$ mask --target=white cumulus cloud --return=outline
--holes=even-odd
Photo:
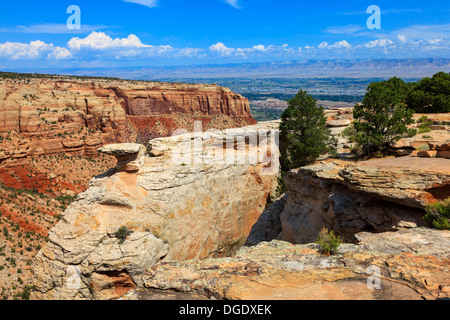
[[[387,47],[393,45],[394,43],[392,40],[388,39],[375,39],[377,40],[370,41],[364,44],[364,47],[368,48],[383,47]]]
[[[341,40],[343,41],[335,42],[334,44],[330,45],[326,42],[325,41],[320,44],[319,44],[318,48],[321,49],[338,49],[342,48],[349,49],[351,48],[351,45],[345,40]]]
[[[46,59],[61,60],[71,58],[72,54],[66,48],[55,46],[52,44],[48,44],[42,41],[38,40],[36,41],[31,41],[30,43],[8,42],[0,44],[0,58],[16,60],[29,60]]]
[[[73,37],[68,43],[68,47],[72,50],[88,49],[97,50],[102,50],[114,48],[138,48],[151,47],[147,45],[144,45],[138,37],[132,34],[131,34],[126,38],[118,38],[114,39],[102,32],[96,32],[94,31],[85,38]]]

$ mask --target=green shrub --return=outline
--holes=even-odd
[[[31,292],[34,288],[34,286],[30,286],[26,285],[23,290],[23,291],[16,294],[17,299],[18,298],[21,298],[23,300],[29,300]]]
[[[342,238],[339,236],[335,236],[334,231],[327,232],[329,231],[325,228],[320,231],[318,238],[314,242],[320,246],[320,252],[323,254],[328,255],[332,255],[337,253],[339,247],[342,243]]]
[[[419,124],[419,129],[418,133],[420,134],[422,133],[426,133],[431,131],[431,128],[430,128],[433,123],[433,121],[426,116],[421,116],[417,121],[420,125]]]
[[[132,232],[133,231],[128,230],[128,228],[124,226],[121,226],[115,233],[115,237],[119,239],[119,244],[122,244],[126,239]]]
[[[441,230],[450,230],[450,198],[446,198],[448,199],[426,206],[426,213],[424,217],[425,220],[430,221],[435,228]]]

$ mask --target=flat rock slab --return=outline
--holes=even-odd
[[[448,276],[449,253],[441,250],[442,239],[448,239],[449,232],[418,228],[405,231],[398,231],[393,237],[403,239],[395,244],[395,251],[391,245],[377,245],[380,241],[386,244],[393,233],[366,235],[363,245],[342,244],[337,255],[325,256],[320,254],[316,244],[296,245],[276,240],[261,243],[252,247],[242,247],[233,258],[228,258],[165,262],[149,267],[143,277],[145,287],[149,289],[172,290],[189,294],[195,294],[208,298],[239,300],[360,300],[412,300],[448,298],[450,291],[450,280]],[[376,289],[370,286],[372,272],[369,267],[378,269],[380,273],[380,288]],[[408,238],[412,243],[425,245],[424,236],[428,236],[426,251],[420,250],[414,252],[418,245],[413,248],[402,242]]]
[[[450,174],[450,160],[437,158],[435,159],[426,159],[414,157],[397,157],[399,158],[383,159],[375,159],[366,161],[362,161],[357,163],[358,166],[374,167],[393,170],[402,169],[425,171],[440,173],[445,173]]]
[[[139,153],[141,149],[143,146],[139,144],[129,143],[126,143],[122,144],[112,144],[104,146],[98,149],[99,152],[111,155],[127,155]]]
[[[350,189],[364,192],[410,207],[423,208],[427,205],[450,197],[450,160],[442,158],[402,157],[397,158],[388,158],[363,161],[345,166],[345,168],[339,172],[339,175]]]
[[[327,126],[332,127],[345,127],[351,125],[352,121],[348,119],[340,119],[338,120],[331,120],[327,122]]]

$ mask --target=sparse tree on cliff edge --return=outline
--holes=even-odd
[[[417,112],[424,113],[441,113],[450,112],[450,73],[440,72],[434,75],[430,78],[423,78],[408,95],[407,100],[408,107]]]
[[[357,142],[361,149],[363,154],[370,156],[377,152],[382,152],[406,135],[413,135],[415,131],[407,127],[414,123],[413,117],[413,110],[407,108],[404,104],[403,95],[399,94],[396,86],[391,86],[389,81],[374,82],[369,85],[363,101],[360,105],[356,105],[353,112],[355,120],[353,125],[357,133]]]
[[[321,155],[332,149],[333,140],[330,129],[326,127],[326,118],[323,107],[317,106],[316,101],[312,96],[308,95],[306,91],[300,90],[295,97],[288,101],[288,107],[282,115],[281,119],[280,130],[282,135],[287,141],[287,145],[286,149],[282,154],[282,160],[283,170],[287,170],[311,164]]]

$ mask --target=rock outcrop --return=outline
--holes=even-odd
[[[120,297],[124,292],[142,284],[141,276],[146,268],[162,259],[177,260],[227,256],[231,255],[243,245],[252,227],[266,207],[277,181],[278,160],[276,140],[265,131],[255,136],[265,126],[261,125],[208,134],[188,134],[152,141],[150,148],[154,157],[145,157],[143,166],[133,167],[139,170],[127,170],[131,160],[140,162],[140,145],[119,145],[105,146],[99,150],[119,157],[119,166],[92,180],[87,191],[79,195],[77,199],[65,212],[60,222],[50,231],[48,244],[37,255],[33,266],[36,290],[33,294],[33,299],[107,299]],[[186,157],[176,158],[183,150]],[[233,162],[223,161],[231,156]]]
[[[320,255],[317,244],[295,245],[277,240],[262,242],[256,246],[241,248],[234,257],[217,259],[195,260],[179,262],[171,261],[161,262],[148,268],[143,277],[145,287],[151,289],[173,290],[178,292],[189,293],[207,298],[241,300],[403,300],[444,299],[450,297],[450,280],[448,276],[448,267],[450,260],[450,231],[440,231],[423,228],[416,228],[376,234],[366,233],[357,234],[358,244],[341,244],[337,255],[329,256]],[[123,298],[134,297],[131,294]]]
[[[142,145],[128,143],[130,144],[117,144],[107,145],[102,147],[97,150],[102,153],[115,156],[117,160],[116,171],[121,172],[121,171],[128,172],[136,172],[143,168],[145,161],[146,148]]]
[[[278,201],[264,213],[254,227],[248,239],[249,245],[274,239],[284,240],[293,243],[309,243],[314,241],[322,228],[334,230],[348,242],[356,242],[355,234],[362,231],[379,232],[390,231],[427,225],[423,218],[425,205],[450,197],[450,161],[446,159],[409,157],[353,162],[331,160],[293,170],[286,175],[285,182],[288,190],[287,197]],[[285,201],[284,205],[278,202]]]
[[[47,155],[67,153],[74,155],[95,155],[100,146],[113,143],[134,142],[139,135],[141,140],[162,136],[170,136],[174,130],[181,128],[190,130],[196,120],[203,122],[205,129],[213,128],[220,129],[243,126],[257,123],[251,116],[248,100],[243,97],[217,85],[199,84],[172,84],[156,82],[144,82],[56,77],[53,79],[41,78],[33,78],[18,80],[0,79],[0,162],[16,162],[22,158],[33,155]]]

